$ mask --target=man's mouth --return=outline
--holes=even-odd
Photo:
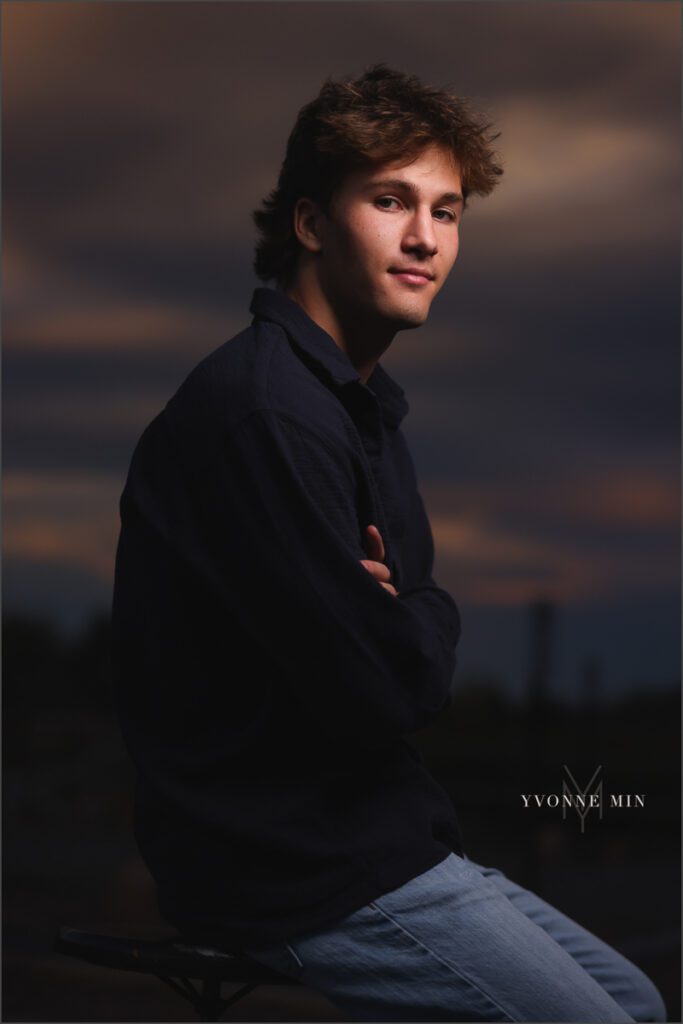
[[[388,270],[392,275],[407,283],[421,285],[423,286],[433,280],[434,276],[431,272],[424,268],[416,267],[397,268],[393,267]]]

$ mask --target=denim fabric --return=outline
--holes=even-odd
[[[333,925],[249,955],[323,993],[354,1021],[498,1021],[597,1022],[666,1021],[666,1009],[658,989],[640,969],[590,932],[534,894],[509,879],[503,872],[451,854],[437,865],[398,888],[379,897]]]

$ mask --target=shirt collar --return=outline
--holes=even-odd
[[[348,357],[327,332],[311,319],[301,306],[283,292],[264,287],[257,287],[254,292],[250,306],[250,311],[256,320],[267,320],[280,324],[287,332],[292,341],[307,353],[321,371],[336,385],[340,387],[351,383],[364,387],[356,370]],[[377,397],[385,423],[397,428],[410,408],[403,391],[378,361],[367,382],[367,386]]]

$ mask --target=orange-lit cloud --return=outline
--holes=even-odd
[[[212,347],[244,326],[246,318],[230,320],[228,316],[155,302],[136,301],[122,302],[105,301],[92,306],[82,305],[61,306],[61,299],[55,299],[55,306],[47,310],[25,311],[21,317],[15,317],[6,334],[6,345],[23,350],[48,349],[63,351],[132,350],[157,350],[161,357],[171,349],[187,350],[203,339]]]
[[[680,476],[671,472],[672,466],[639,465],[635,461],[629,465],[616,465],[611,467],[567,469],[545,479],[532,490],[489,481],[476,484],[444,484],[425,482],[422,492],[429,507],[456,510],[478,517],[503,520],[511,515],[517,518],[541,513],[548,522],[571,522],[583,527],[588,526],[639,530],[676,529],[681,520]]]
[[[124,481],[114,475],[86,476],[61,474],[40,476],[32,474],[7,473],[3,482],[3,557],[44,563],[69,564],[84,569],[105,581],[112,581],[116,543],[118,535],[118,501]]]
[[[672,543],[680,527],[680,489],[674,476],[643,466],[625,475],[615,469],[612,473],[577,471],[548,480],[533,491],[502,485],[425,485],[423,493],[434,533],[437,567],[463,599],[474,604],[525,604],[541,592],[564,604],[616,598],[625,593],[675,587],[679,578],[679,566],[667,542],[652,549],[641,546],[642,538],[664,531]],[[604,534],[610,537],[610,544],[599,540]]]
[[[524,605],[542,595],[564,605],[618,598],[625,592],[646,591],[676,585],[679,569],[664,553],[656,557],[627,549],[626,544],[620,550],[602,551],[589,544],[582,545],[580,538],[562,541],[547,539],[534,541],[493,524],[470,521],[463,517],[436,515],[432,519],[438,571],[442,584],[451,589],[464,603],[488,605]]]

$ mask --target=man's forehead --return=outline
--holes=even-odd
[[[459,195],[461,191],[461,174],[459,161],[453,151],[432,144],[409,158],[401,157],[396,159],[369,164],[351,173],[349,184],[363,189],[384,182],[394,185],[402,184],[413,189],[434,189]]]

